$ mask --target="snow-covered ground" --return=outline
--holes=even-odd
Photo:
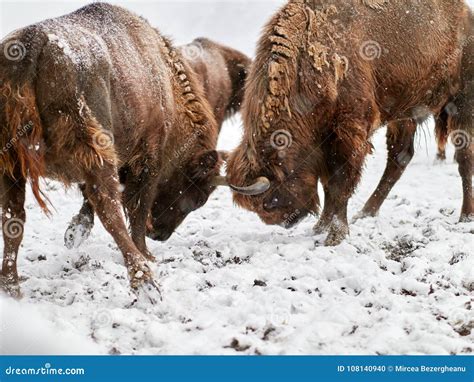
[[[4,353],[64,353],[215,354],[383,354],[420,353],[424,354],[473,353],[474,224],[457,224],[461,196],[460,181],[455,163],[434,164],[434,140],[419,133],[417,155],[383,207],[379,217],[359,221],[351,226],[351,237],[338,248],[325,248],[310,232],[315,219],[309,218],[291,231],[263,225],[257,217],[233,206],[229,190],[218,190],[205,207],[189,216],[186,222],[170,240],[164,244],[149,241],[148,245],[159,262],[153,267],[162,286],[163,302],[153,306],[143,304],[138,307],[128,308],[134,297],[129,291],[121,254],[100,224],[96,225],[90,238],[81,249],[69,251],[63,245],[63,233],[68,221],[81,204],[78,192],[65,192],[58,184],[52,183],[48,194],[58,210],[51,221],[42,215],[29,194],[26,234],[19,261],[24,297],[20,303],[1,297],[1,346]],[[357,212],[377,183],[385,162],[384,136],[382,131],[375,138],[376,154],[370,158],[361,187],[351,203],[350,214]],[[225,126],[220,146],[228,148],[237,143],[240,133],[239,120]]]
[[[219,189],[204,208],[191,215],[167,243],[147,242],[158,263],[152,266],[162,286],[163,301],[156,305],[141,304],[129,308],[134,297],[130,292],[121,254],[101,225],[97,223],[89,240],[80,249],[68,250],[63,246],[63,234],[71,217],[79,209],[81,198],[76,190],[64,191],[61,185],[50,182],[48,194],[57,210],[52,219],[44,217],[28,193],[26,234],[18,259],[24,297],[20,302],[0,296],[0,353],[185,354],[462,354],[473,352],[474,224],[457,224],[461,202],[461,184],[450,146],[447,163],[435,163],[435,145],[431,127],[426,127],[418,133],[416,156],[382,208],[379,217],[362,220],[351,225],[351,236],[339,248],[322,247],[322,237],[314,237],[310,231],[316,219],[310,217],[290,231],[263,225],[256,216],[233,206],[229,190]],[[362,183],[350,206],[351,217],[358,211],[375,187],[384,169],[386,154],[382,129],[374,138],[375,154],[369,158]],[[278,3],[257,3],[266,10],[248,30],[252,37],[239,36],[233,44],[250,53],[261,25]],[[219,146],[228,149],[234,147],[241,137],[240,119],[236,118],[224,127]],[[5,16],[6,3],[1,3],[2,21],[11,19],[8,30],[35,20],[35,7],[29,9],[24,24],[20,11],[12,5],[10,16]],[[175,33],[181,43],[204,33],[216,37],[214,26],[203,27],[199,24],[187,40],[182,40],[183,31]],[[162,28],[172,33],[169,20]],[[219,6],[226,10],[225,2],[218,2]],[[244,14],[250,19],[251,8]]]

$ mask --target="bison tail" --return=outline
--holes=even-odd
[[[49,210],[45,201],[48,201],[40,189],[39,178],[45,175],[45,168],[44,153],[42,145],[43,131],[32,81],[28,81],[21,85],[13,84],[6,79],[0,85],[0,156],[0,167],[3,173],[15,179],[18,175],[18,168],[22,177],[30,180],[31,186],[34,196],[44,212],[48,214]]]
[[[45,173],[43,130],[36,97],[35,86],[39,57],[48,39],[39,26],[30,26],[14,32],[6,37],[0,44],[0,68],[0,171],[14,179],[20,176],[30,180],[31,185],[34,196],[43,210],[49,213],[45,200],[49,201],[40,190],[39,180]]]

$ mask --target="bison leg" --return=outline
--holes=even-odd
[[[367,132],[369,129],[365,126],[344,119],[337,123],[333,136],[333,140],[328,142],[325,153],[327,170],[327,176],[321,179],[326,193],[326,197],[328,204],[327,214],[322,221],[329,221],[328,232],[329,232],[325,242],[326,246],[334,246],[340,244],[349,233],[349,228],[347,218],[347,210],[348,202],[360,180],[363,166],[366,155],[371,151],[371,146],[367,139]]]
[[[324,233],[328,231],[332,219],[334,215],[333,208],[333,203],[331,200],[331,195],[327,187],[324,187],[324,194],[325,194],[323,210],[319,219],[317,223],[313,228],[314,234],[319,235]]]
[[[17,298],[21,297],[17,267],[17,257],[19,248],[23,238],[24,225],[26,217],[24,206],[25,200],[25,187],[26,181],[17,170],[18,176],[15,180],[4,175],[1,177],[2,181],[2,229],[4,244],[2,271],[0,282],[0,287],[13,297]]]
[[[79,187],[81,191],[84,198],[82,206],[78,214],[74,216],[65,233],[64,237],[64,241],[65,245],[68,249],[77,248],[89,237],[92,229],[94,225],[94,209],[85,192],[85,185],[81,184]]]
[[[328,227],[328,235],[326,239],[324,244],[327,246],[335,246],[340,244],[349,234],[349,229],[347,217],[347,206],[349,198],[343,197],[337,198],[335,194],[333,194],[334,203],[333,206],[333,215]]]
[[[456,149],[455,158],[458,164],[458,169],[462,180],[463,198],[463,202],[461,212],[460,222],[469,222],[474,221],[474,199],[472,193],[473,162],[474,158],[473,152],[474,144],[472,131],[474,124],[474,112],[473,99],[470,105],[467,103],[459,107],[459,114],[453,117],[453,123],[451,137]]]
[[[440,115],[435,118],[435,133],[438,149],[437,155],[437,159],[441,161],[446,161],[446,149],[448,134],[448,115],[446,111],[443,111]]]
[[[385,171],[378,186],[365,205],[360,213],[355,217],[358,218],[377,215],[381,206],[394,186],[401,177],[414,155],[414,138],[417,126],[415,121],[410,120],[393,122],[388,125],[387,132],[387,139],[388,157]]]
[[[470,222],[474,221],[474,199],[472,195],[472,187],[473,165],[473,161],[472,142],[468,147],[456,149],[456,160],[458,163],[459,172],[461,176],[462,181],[463,195],[463,201],[461,213],[460,222]]]
[[[130,222],[131,235],[134,242],[137,247],[145,256],[149,261],[156,261],[155,257],[148,251],[146,244],[146,238],[147,222],[154,196],[154,190],[156,190],[156,182],[147,170],[145,171],[138,177],[127,176],[124,194],[124,200]]]
[[[128,233],[123,212],[117,172],[110,166],[90,171],[85,175],[86,183],[85,190],[87,197],[92,204],[97,214],[105,228],[112,236],[123,254],[125,263],[130,279],[132,289],[140,289],[145,285],[151,286],[158,290],[156,283],[153,279],[153,275],[148,265],[144,256],[135,245]]]
[[[450,126],[451,137],[456,149],[456,153],[455,157],[459,167],[459,172],[462,179],[463,199],[460,221],[465,222],[474,221],[474,199],[472,193],[473,160],[474,140],[474,36],[471,30],[471,34],[464,49],[462,64],[462,72],[463,88],[460,93],[455,97],[454,104],[456,107],[456,112],[452,117]]]

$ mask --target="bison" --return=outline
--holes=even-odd
[[[49,212],[49,203],[40,186],[40,177],[55,179],[65,184],[83,183],[85,193],[104,226],[114,239],[123,255],[133,290],[150,292],[156,297],[157,286],[146,260],[145,229],[149,211],[152,207],[177,217],[166,221],[170,230],[191,211],[203,205],[215,187],[214,178],[219,175],[220,160],[215,148],[217,141],[217,125],[211,109],[192,71],[178,50],[145,20],[122,8],[102,3],[94,3],[67,15],[35,24],[14,32],[1,42],[0,51],[4,53],[0,58],[0,164],[1,172],[4,252],[1,283],[11,295],[20,296],[17,268],[17,253],[23,237],[25,186],[29,178],[34,196],[44,211]],[[131,237],[127,230],[122,205],[130,218]],[[170,212],[171,200],[180,208]],[[120,181],[120,176],[124,183],[123,197]]]
[[[199,83],[203,87],[204,94],[212,109],[217,123],[217,135],[225,120],[231,117],[240,110],[243,98],[244,86],[251,59],[244,54],[236,50],[205,38],[197,38],[191,43],[178,48],[182,55],[196,75]],[[94,224],[94,210],[84,191],[84,186],[80,186],[85,199],[80,211],[72,220],[65,234],[65,246],[71,248],[80,246],[89,236]],[[158,228],[147,233],[149,237],[156,240],[167,240],[178,226],[182,219],[173,215],[170,211],[179,211],[179,200],[170,200],[163,204],[168,208],[164,209],[158,204],[152,206],[154,219]],[[220,153],[224,160],[226,153]],[[170,198],[174,199],[174,195],[169,193]]]
[[[243,141],[230,156],[227,166],[229,183],[233,184],[235,203],[257,213],[265,223],[291,226],[310,213],[319,213],[317,186],[320,181],[324,187],[325,202],[321,216],[314,229],[316,233],[328,232],[325,245],[337,245],[348,235],[347,206],[361,176],[365,158],[372,150],[370,139],[374,131],[385,124],[389,125],[389,156],[386,174],[374,198],[364,210],[374,214],[413,153],[412,138],[418,121],[426,118],[431,114],[445,118],[450,130],[464,138],[464,143],[456,145],[456,155],[462,180],[463,200],[460,221],[473,219],[472,176],[472,144],[474,109],[474,17],[467,5],[461,0],[314,0],[310,1],[292,0],[282,7],[266,26],[258,44],[257,53],[247,80],[242,110],[244,129]]]
[[[180,47],[181,52],[197,75],[204,88],[204,92],[213,110],[220,131],[224,121],[240,111],[244,93],[244,87],[251,61],[249,57],[242,53],[236,50],[218,43],[206,38],[200,38],[196,39],[189,44]]]

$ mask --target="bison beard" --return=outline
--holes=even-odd
[[[234,193],[236,203],[257,213],[265,223],[289,226],[307,214],[318,212],[317,183],[322,182],[326,201],[319,221],[314,228],[316,233],[328,232],[325,245],[338,245],[349,232],[347,217],[347,204],[360,179],[366,155],[371,152],[370,137],[379,126],[388,125],[389,157],[385,173],[378,188],[366,205],[361,215],[375,215],[392,187],[402,174],[413,154],[413,138],[417,123],[432,114],[437,116],[437,132],[441,143],[447,132],[457,131],[466,137],[465,143],[456,146],[464,199],[461,212],[461,221],[473,220],[472,175],[472,147],[474,103],[474,19],[467,5],[457,0],[402,1],[320,0],[293,0],[279,10],[266,27],[258,45],[256,58],[248,76],[242,111],[244,122],[244,134],[242,142],[229,158],[227,167],[229,183],[240,185],[252,184],[256,178],[264,176],[272,183],[269,190],[256,197]]]
[[[217,130],[214,134],[218,134],[225,120],[231,117],[240,110],[243,97],[244,86],[251,60],[245,55],[238,51],[205,38],[198,38],[189,44],[179,47],[180,51],[192,70],[196,73],[196,78],[204,93],[214,113]],[[166,192],[157,199],[152,208],[152,214],[148,221],[147,235],[152,239],[162,241],[167,240],[182,222],[187,214],[204,204],[201,197],[199,187],[185,187],[175,181],[171,187],[175,188],[174,192],[170,191],[170,185],[164,186]],[[77,248],[88,238],[94,225],[94,209],[84,192],[84,184],[79,187],[84,197],[84,202],[79,213],[72,220],[64,236],[66,248]],[[175,195],[184,190],[189,194],[186,198],[175,199]],[[219,161],[226,161],[226,153],[219,153]],[[121,183],[125,183],[125,171],[121,171]],[[214,186],[226,184],[213,181]],[[150,254],[148,260],[155,260]],[[208,161],[213,159],[208,157]]]
[[[219,173],[220,161],[215,150],[218,129],[211,110],[195,77],[176,49],[143,19],[121,8],[106,4],[95,3],[66,16],[42,22],[15,32],[0,43],[0,51],[5,53],[8,44],[15,43],[25,47],[24,55],[13,60],[6,54],[0,56],[0,144],[3,149],[0,156],[3,221],[4,255],[0,285],[14,296],[20,296],[17,268],[17,253],[23,237],[25,190],[27,178],[31,180],[34,195],[45,211],[47,207],[39,187],[39,177],[50,177],[66,184],[83,183],[83,192],[108,232],[112,235],[123,255],[133,289],[156,294],[156,283],[146,262],[147,250],[145,243],[146,222],[151,206],[163,204],[170,192],[177,196],[176,188],[185,192],[177,199],[196,208],[203,205],[215,187],[213,180]],[[130,220],[131,238],[127,230],[123,213],[123,205]],[[120,192],[119,171],[125,186],[124,198]]]

